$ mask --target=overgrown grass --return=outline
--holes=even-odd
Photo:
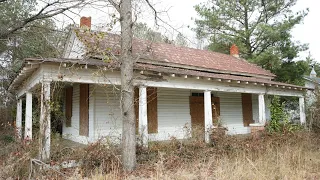
[[[258,139],[253,139],[249,136],[226,136],[217,140],[215,146],[210,146],[200,141],[196,142],[184,141],[179,141],[173,138],[170,142],[162,143],[152,143],[149,149],[140,149],[138,156],[138,165],[136,170],[131,173],[113,173],[105,174],[100,171],[93,173],[92,179],[320,179],[320,155],[319,136],[308,132],[298,132],[294,134],[267,134]]]
[[[264,134],[258,139],[254,139],[250,136],[225,136],[215,137],[215,141],[214,145],[205,144],[201,139],[196,137],[181,141],[174,138],[166,142],[153,142],[149,144],[149,148],[137,147],[137,159],[138,163],[135,171],[128,173],[122,171],[120,151],[118,147],[110,144],[105,144],[100,141],[83,148],[68,148],[64,146],[59,137],[53,138],[52,147],[52,165],[67,160],[74,159],[82,162],[81,167],[64,170],[58,170],[65,175],[61,175],[50,169],[40,170],[33,174],[33,178],[44,179],[80,179],[84,178],[89,179],[320,179],[320,135],[308,132],[297,132],[288,134]],[[9,177],[26,179],[30,171],[30,159],[35,158],[38,150],[36,140],[27,145],[15,142],[5,138],[1,140],[1,150],[0,148],[2,163],[2,173],[0,173],[0,179],[4,179]],[[6,146],[2,146],[5,141]]]

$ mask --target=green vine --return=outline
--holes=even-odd
[[[267,129],[270,133],[277,132],[286,133],[290,133],[301,129],[301,126],[296,124],[291,123],[288,118],[288,114],[285,113],[284,108],[284,102],[280,103],[280,99],[278,96],[274,96],[269,107],[270,109],[271,115],[271,119],[267,127]]]

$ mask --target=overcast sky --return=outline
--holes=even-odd
[[[195,33],[191,29],[194,25],[194,19],[198,17],[194,9],[195,5],[207,0],[154,0],[156,9],[161,11],[166,9],[166,13],[162,13],[160,17],[171,26],[189,38],[189,43],[192,47],[196,47],[197,42],[195,38]],[[316,0],[298,0],[297,4],[294,8],[295,11],[302,10],[309,8],[309,13],[305,19],[303,24],[298,25],[292,32],[295,41],[300,41],[301,43],[305,43],[309,44],[309,50],[306,52],[300,54],[301,59],[306,57],[310,52],[313,58],[319,62],[320,62],[320,34],[318,29],[320,16],[320,1]],[[110,10],[104,10],[89,9],[79,12],[80,16],[92,16],[92,21],[93,25],[98,25],[105,24],[108,20],[105,13],[110,13]],[[151,15],[152,11],[146,7],[142,7],[142,13],[138,17],[138,21],[146,22],[150,27],[155,27],[153,16]],[[177,32],[171,28],[167,25],[162,25],[158,30],[165,34],[172,39],[176,36]],[[79,22],[79,16],[73,16],[75,22]]]

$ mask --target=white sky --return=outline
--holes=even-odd
[[[156,9],[160,11],[165,10],[169,10],[165,13],[163,13],[159,16],[166,22],[183,34],[188,37],[190,46],[196,47],[197,43],[195,37],[195,33],[189,28],[194,26],[194,20],[197,16],[193,6],[202,2],[206,2],[208,0],[153,0]],[[306,57],[310,52],[312,56],[316,61],[320,62],[320,34],[318,29],[320,16],[320,1],[316,0],[298,0],[297,4],[293,9],[297,11],[309,8],[309,14],[304,18],[304,23],[297,26],[292,32],[295,41],[300,41],[301,43],[305,43],[309,44],[309,50],[300,54],[301,59]],[[92,24],[98,26],[102,24],[106,24],[108,17],[106,20],[106,14],[113,11],[107,8],[103,8],[103,10],[91,9],[86,9],[79,12],[80,16],[92,16]],[[146,7],[139,7],[142,9],[142,13],[138,15],[138,22],[145,22],[151,27],[155,28],[154,20],[152,15],[150,9]],[[161,25],[158,31],[160,31],[172,39],[176,36],[177,32],[171,28],[167,25],[164,25],[159,22],[160,26]],[[79,16],[75,15],[71,15],[71,16],[77,24],[79,21]],[[95,28],[101,29],[97,27]]]

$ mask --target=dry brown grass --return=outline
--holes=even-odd
[[[166,142],[154,142],[150,144],[148,150],[139,146],[137,152],[138,164],[136,170],[130,173],[126,173],[121,170],[120,153],[118,148],[110,145],[105,145],[100,142],[78,150],[68,151],[61,146],[58,138],[55,138],[53,143],[52,158],[55,163],[67,159],[80,159],[84,162],[82,166],[76,169],[71,169],[64,171],[65,175],[61,176],[52,171],[48,170],[34,176],[42,180],[47,178],[54,179],[133,179],[239,179],[320,179],[320,135],[307,132],[298,132],[293,134],[276,134],[270,135],[266,134],[257,140],[249,136],[222,136],[216,139],[214,146],[206,144],[199,138],[195,137],[184,141],[180,141],[174,138],[170,141]],[[34,157],[37,148],[28,146],[27,147],[11,143],[13,148],[9,148],[11,152],[5,156],[2,169],[8,172],[5,177],[2,173],[1,178],[14,177],[26,178],[28,174],[30,159]],[[20,151],[20,155],[16,154],[15,148]]]
[[[153,143],[149,149],[139,153],[138,160],[139,164],[134,172],[130,173],[112,173],[103,175],[100,171],[93,173],[92,179],[229,179],[310,179],[320,179],[320,146],[319,144],[320,140],[319,136],[311,133],[303,132],[298,133],[282,135],[281,134],[265,135],[259,139],[253,139],[250,137],[245,137],[227,136],[218,140],[215,146],[209,146],[200,141],[196,143],[195,141],[191,143],[187,141],[181,142],[174,139],[167,143]]]

